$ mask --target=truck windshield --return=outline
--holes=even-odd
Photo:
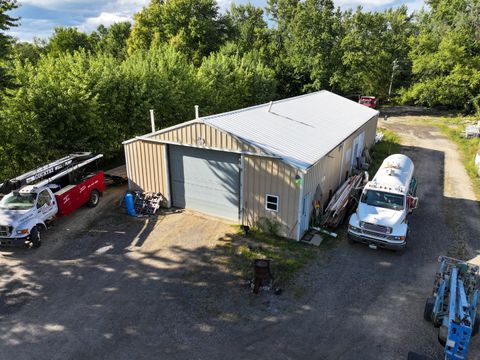
[[[32,194],[28,194],[10,193],[2,198],[0,201],[0,209],[17,210],[27,210],[34,206],[35,200],[35,196]]]
[[[373,190],[366,190],[362,195],[361,202],[366,204],[372,206],[390,209],[395,210],[403,210],[404,206],[404,197],[403,195],[384,192]]]

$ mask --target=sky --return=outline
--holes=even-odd
[[[94,30],[101,24],[108,26],[115,22],[132,20],[133,14],[148,4],[151,0],[18,0],[20,7],[11,14],[20,18],[20,26],[12,29],[9,33],[21,41],[31,41],[35,38],[48,38],[52,33],[55,26],[71,26],[76,27],[80,30],[88,33]],[[406,4],[410,11],[420,10],[423,5],[423,0],[334,0],[337,6],[345,9],[361,5],[368,10],[382,10],[386,8]],[[266,0],[235,0],[235,3],[240,4],[249,2],[262,7],[266,5]],[[233,0],[217,0],[222,12],[229,7]]]

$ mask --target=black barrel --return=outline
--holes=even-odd
[[[263,281],[271,280],[272,278],[271,272],[270,269],[270,260],[266,259],[257,259],[255,260],[254,261],[254,287],[253,291],[256,295],[259,291],[260,286],[265,282]]]

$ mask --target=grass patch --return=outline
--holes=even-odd
[[[475,156],[479,148],[480,140],[479,138],[470,138],[468,139],[463,136],[466,124],[474,122],[478,119],[474,118],[456,117],[451,118],[440,117],[438,118],[431,119],[427,122],[436,127],[446,136],[458,146],[462,162],[471,180],[476,197],[480,200],[480,180],[478,176],[478,170],[475,164]]]
[[[269,235],[255,230],[251,230],[247,238],[239,229],[238,233],[230,235],[225,243],[220,245],[228,257],[227,265],[246,279],[251,279],[253,276],[253,261],[256,259],[271,259],[271,268],[274,278],[274,285],[277,287],[285,287],[301,269],[310,261],[317,257],[320,252],[319,248],[289,239]]]
[[[385,158],[392,154],[398,153],[400,145],[400,137],[394,132],[390,130],[383,128],[378,128],[378,131],[384,134],[383,140],[374,145],[371,150],[372,162],[369,169],[369,175],[374,176]]]

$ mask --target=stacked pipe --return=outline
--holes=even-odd
[[[341,223],[351,204],[355,193],[362,188],[365,179],[366,173],[362,173],[350,177],[340,186],[333,196],[326,208],[321,224],[322,227],[336,228]]]

